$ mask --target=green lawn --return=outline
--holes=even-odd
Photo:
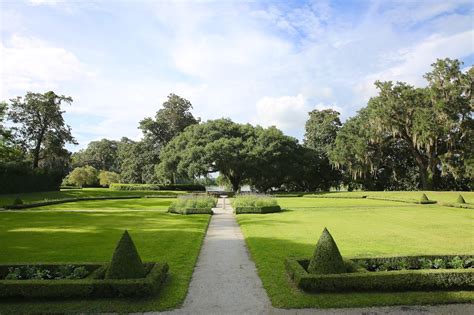
[[[52,302],[43,300],[29,301],[20,300],[12,301],[0,301],[0,313],[53,312],[130,312],[163,310],[178,307],[184,299],[210,216],[206,215],[185,216],[168,214],[164,211],[172,199],[152,199],[89,201],[69,203],[19,211],[0,211],[0,263],[67,262],[105,262],[110,261],[115,246],[123,231],[127,229],[135,242],[143,261],[161,261],[168,262],[170,269],[170,275],[159,294],[150,298],[137,299],[95,299],[87,300],[81,299]],[[64,211],[64,210],[80,209],[82,211]]]
[[[324,294],[306,294],[294,287],[288,278],[284,266],[284,259],[288,256],[303,256],[310,257],[323,228],[327,227],[335,239],[343,256],[350,257],[366,257],[408,255],[451,254],[474,254],[474,210],[446,207],[435,205],[421,205],[373,200],[299,197],[301,198],[278,198],[280,205],[287,210],[280,213],[260,215],[241,215],[237,217],[253,259],[257,266],[259,274],[274,306],[285,308],[320,307],[349,307],[403,304],[427,304],[474,301],[474,292],[426,292],[380,293]]]
[[[469,192],[439,191],[362,191],[360,192],[336,192],[322,193],[315,195],[318,196],[345,197],[351,197],[364,196],[383,198],[389,198],[405,200],[414,200],[418,201],[424,192],[430,200],[435,200],[440,202],[455,203],[460,193],[464,198],[467,203],[474,205],[474,192]]]
[[[30,202],[47,200],[81,197],[98,197],[107,196],[111,197],[120,196],[137,196],[160,195],[175,195],[184,194],[187,192],[179,191],[158,191],[154,190],[144,191],[118,191],[110,190],[107,188],[85,188],[81,189],[67,189],[59,191],[55,191],[34,193],[10,194],[0,194],[0,206],[12,204],[13,200],[19,196],[24,202]]]

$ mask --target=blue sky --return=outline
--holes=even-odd
[[[73,97],[73,105],[65,107],[67,120],[80,144],[73,151],[86,145],[89,141],[103,138],[118,139],[123,136],[139,140],[138,122],[145,117],[154,115],[170,92],[188,98],[194,106],[193,113],[204,120],[227,117],[239,122],[248,122],[265,126],[275,125],[288,134],[302,139],[307,113],[313,109],[334,108],[340,112],[343,119],[352,116],[376,93],[372,83],[377,79],[409,82],[414,85],[424,85],[423,75],[437,58],[457,58],[465,62],[465,68],[472,66],[474,59],[473,6],[470,1],[180,1],[76,1],[33,0],[29,1],[1,1],[0,46],[1,101],[29,92],[44,92],[50,90]]]

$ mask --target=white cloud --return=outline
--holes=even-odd
[[[64,3],[64,0],[30,0],[27,2],[34,6],[44,5],[48,5],[53,6],[57,5],[61,3]]]
[[[374,84],[375,80],[386,81],[402,81],[417,86],[422,86],[426,84],[423,74],[431,70],[430,64],[436,61],[436,59],[442,59],[448,57],[455,57],[459,58],[468,56],[474,53],[474,47],[473,42],[474,34],[474,30],[470,30],[449,36],[438,36],[434,35],[420,43],[401,49],[395,54],[398,58],[393,65],[382,71],[366,75],[364,79],[354,87],[356,92],[364,101],[377,94]]]
[[[62,48],[54,46],[47,42],[36,38],[14,35],[5,42],[0,43],[0,52],[1,66],[0,71],[1,85],[0,98],[6,98],[17,92],[23,93],[30,90],[39,90],[56,89],[62,81],[69,81],[76,78],[93,76],[93,72],[87,70],[86,66],[80,62],[74,54]]]
[[[299,129],[304,125],[310,110],[303,95],[300,94],[295,96],[269,97],[264,97],[256,103],[256,116],[254,119],[253,123],[265,126],[275,126],[285,131],[292,130],[296,128]]]

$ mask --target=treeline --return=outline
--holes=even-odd
[[[66,143],[76,143],[64,121],[59,107],[62,102],[72,102],[71,98],[57,95],[52,92],[41,94],[28,93],[24,98],[17,98],[0,106],[0,170],[28,163],[27,172],[36,172],[62,174],[63,184],[81,186],[106,186],[117,182],[135,184],[222,184],[237,190],[246,183],[260,191],[280,190],[289,191],[321,191],[336,188],[375,190],[412,190],[416,189],[473,190],[474,151],[473,99],[472,94],[474,71],[472,67],[466,72],[461,71],[461,62],[444,58],[432,65],[432,71],[425,75],[427,87],[414,87],[402,82],[375,82],[379,94],[370,99],[367,106],[343,124],[340,120],[339,113],[333,110],[315,110],[309,113],[304,141],[301,145],[296,139],[285,135],[275,127],[266,128],[232,122],[229,118],[202,122],[192,114],[192,103],[172,93],[153,117],[143,119],[139,124],[144,136],[139,142],[124,137],[118,141],[105,139],[90,142],[86,148],[72,154],[63,148]],[[11,120],[11,129],[4,126],[4,120]],[[216,172],[220,174],[216,180],[210,175]]]

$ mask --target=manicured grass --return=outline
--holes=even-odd
[[[118,196],[138,196],[161,195],[174,195],[187,194],[183,191],[158,191],[154,190],[146,191],[118,191],[110,190],[107,188],[84,188],[82,189],[69,189],[57,191],[33,193],[13,194],[0,194],[0,206],[12,204],[12,203],[15,198],[20,197],[25,202],[41,201],[46,199],[50,200],[79,197],[98,197],[107,196],[111,197]]]
[[[389,198],[405,200],[412,200],[419,201],[422,194],[425,193],[430,200],[434,200],[442,202],[456,203],[457,199],[460,194],[464,197],[465,201],[470,204],[474,204],[474,192],[468,192],[460,191],[462,192],[452,191],[362,191],[360,192],[333,192],[317,194],[316,196],[346,197],[351,197],[364,196],[383,198]]]
[[[168,263],[170,267],[170,275],[158,295],[149,298],[135,299],[71,299],[63,301],[31,300],[0,300],[0,313],[51,312],[135,312],[163,310],[178,307],[184,300],[201,245],[210,217],[209,215],[182,216],[164,213],[171,199],[134,199],[132,200],[117,200],[78,202],[25,210],[0,212],[0,263],[67,262],[109,262],[116,244],[125,229],[129,231],[144,262],[158,261]],[[83,209],[83,211],[55,211],[46,209]]]
[[[474,212],[469,209],[452,208],[435,205],[419,205],[375,200],[343,199],[299,197],[301,198],[278,198],[280,205],[287,210],[280,213],[260,215],[239,215],[237,219],[241,227],[253,259],[257,266],[259,274],[274,306],[284,308],[320,307],[355,307],[403,304],[430,304],[474,301],[474,292],[424,292],[378,293],[318,294],[303,293],[292,284],[287,276],[284,266],[284,259],[289,256],[311,257],[316,243],[324,228],[328,228],[338,245],[342,255],[346,257],[374,257],[406,255],[455,254],[474,254]]]

